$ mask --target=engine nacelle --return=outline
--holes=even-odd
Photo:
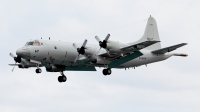
[[[46,67],[46,71],[49,72],[58,72],[65,71],[65,66],[59,65],[51,65],[50,67]]]
[[[91,47],[87,47],[87,49],[85,49],[85,54],[91,56],[94,54],[95,50],[95,49]]]
[[[124,44],[117,41],[108,41],[107,46],[107,50],[108,48],[110,52],[116,53],[120,53],[123,52],[119,49],[122,47],[127,46],[127,44]]]

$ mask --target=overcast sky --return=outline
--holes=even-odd
[[[123,112],[178,112],[200,112],[200,53],[199,49],[200,37],[200,1],[196,0],[103,0],[30,0],[0,0],[0,49],[1,53],[0,57],[1,61],[0,68],[0,111],[5,112],[25,112],[29,111],[36,112],[100,112]],[[188,57],[172,57],[167,60],[157,63],[150,64],[147,66],[141,66],[135,69],[123,70],[114,69],[111,76],[102,76],[102,69],[97,68],[97,72],[64,72],[69,79],[64,83],[60,83],[56,80],[60,73],[47,73],[43,67],[43,71],[40,75],[35,73],[35,68],[27,69],[23,70],[16,67],[15,71],[11,73],[12,67],[7,64],[13,64],[14,60],[9,55],[10,52],[16,53],[17,48],[22,47],[25,43],[31,39],[47,39],[51,36],[51,40],[57,40],[82,43],[84,39],[88,39],[88,43],[98,44],[94,38],[97,34],[100,38],[104,38],[109,32],[111,35],[111,40],[116,40],[126,43],[137,41],[143,35],[147,20],[151,14],[156,20],[162,47],[166,47],[181,43],[188,43],[188,45],[180,48],[172,52],[181,53],[185,53],[189,55]]]

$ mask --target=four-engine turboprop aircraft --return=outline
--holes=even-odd
[[[58,78],[58,82],[65,82],[67,79],[63,72],[66,71],[96,71],[95,67],[104,67],[103,72],[104,75],[111,75],[111,69],[116,68],[124,68],[135,67],[164,60],[172,56],[187,56],[186,54],[168,53],[182,46],[186,45],[186,43],[183,43],[165,48],[161,48],[161,46],[157,28],[156,22],[154,18],[150,16],[148,20],[144,34],[140,40],[136,42],[130,43],[125,44],[117,41],[113,41],[109,40],[110,35],[109,33],[103,41],[96,36],[96,40],[98,41],[99,45],[93,45],[87,44],[87,39],[82,43],[84,44],[55,41],[45,40],[36,40],[27,42],[24,46],[16,51],[17,56],[14,56],[11,52],[9,56],[13,57],[16,63],[8,65],[14,66],[13,71],[15,66],[22,68],[36,67],[36,73],[41,73],[42,71],[39,67],[45,67],[47,72],[59,72],[62,74]]]

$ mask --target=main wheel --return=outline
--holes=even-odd
[[[109,76],[112,72],[110,68],[107,69],[107,73]]]
[[[61,82],[66,82],[67,78],[66,76],[60,76],[59,75],[58,80],[61,84]]]
[[[41,73],[43,71],[40,69],[36,69],[36,73]]]
[[[103,71],[102,71],[105,76],[109,74],[108,73],[107,69],[103,69]]]
[[[62,82],[66,82],[67,78],[66,76],[62,76]]]
[[[64,81],[62,81],[62,76],[60,76],[59,75],[58,80],[60,83]]]

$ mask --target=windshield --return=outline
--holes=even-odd
[[[40,46],[41,45],[39,41],[37,40],[33,41],[31,41],[26,43],[25,46]]]
[[[27,46],[32,45],[33,45],[34,42],[27,42],[26,46],[27,44]]]
[[[36,46],[40,46],[40,42],[34,42],[33,45]]]

